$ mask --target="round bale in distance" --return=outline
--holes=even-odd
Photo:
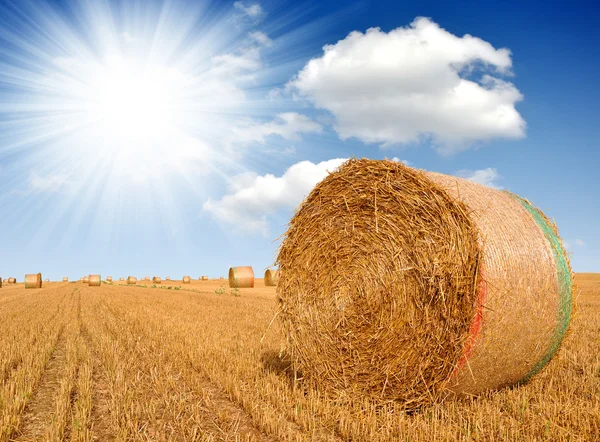
[[[112,276],[107,276],[106,279],[107,282],[112,282],[113,280]]]
[[[8,283],[11,284],[16,284],[16,278],[14,277],[9,277],[8,279]]]
[[[137,282],[137,278],[133,276],[129,276],[127,279],[127,284],[136,284]]]
[[[166,278],[167,281],[170,281],[170,277],[168,275]]]
[[[62,280],[64,282],[68,282],[68,277],[63,277]]]
[[[280,271],[276,270],[267,269],[265,272],[264,278],[264,282],[265,286],[276,286],[279,278],[279,272]]]
[[[254,288],[254,274],[252,266],[239,266],[237,267],[231,267],[229,270],[229,284],[230,288]]]
[[[95,275],[89,275],[88,279],[89,281],[89,286],[100,286],[101,284],[101,275],[97,274],[93,274]]]
[[[161,277],[155,276],[152,278],[152,282],[155,283],[161,283],[162,281]]]
[[[190,276],[184,276],[182,282],[186,284],[190,284],[191,283],[191,279]]]
[[[42,286],[42,277],[41,273],[36,273],[38,274],[26,274],[25,277],[25,287],[26,289],[37,288],[41,288]]]
[[[353,392],[382,400],[397,400],[409,409],[451,396],[466,396],[527,382],[551,360],[566,334],[572,311],[572,272],[554,223],[526,200],[508,192],[496,190],[460,178],[412,169],[398,162],[386,160],[350,159],[318,184],[296,210],[281,245],[276,262],[281,272],[276,291],[280,309],[280,319],[294,367],[310,385],[335,397]]]
[[[207,281],[209,279],[208,276],[202,276],[201,279],[203,281]]]

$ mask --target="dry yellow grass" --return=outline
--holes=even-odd
[[[293,378],[286,355],[279,354],[283,337],[273,317],[276,311],[275,290],[258,278],[254,289],[229,289],[225,281],[168,282],[155,288],[149,285],[103,284],[99,289],[80,284],[54,284],[33,292],[19,284],[3,287],[0,296],[0,442],[44,440],[109,441],[409,441],[594,441],[600,433],[600,361],[597,344],[600,327],[600,274],[580,274],[575,276],[580,292],[570,335],[548,367],[527,385],[460,401],[448,401],[407,415],[392,403],[378,407],[365,398],[348,398],[347,403],[332,403]]]

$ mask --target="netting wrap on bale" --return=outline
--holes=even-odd
[[[276,286],[279,278],[279,271],[277,270],[267,269],[265,272],[264,278],[264,282],[265,286]]]
[[[24,283],[25,281],[25,287],[26,289],[37,288],[41,288],[42,286],[42,277],[41,273],[36,273],[38,274],[27,274],[26,273]]]
[[[449,395],[475,395],[483,391],[526,382],[549,362],[566,334],[572,311],[572,279],[570,265],[554,225],[527,201],[509,193],[488,188],[460,178],[415,170],[396,162],[350,159],[318,184],[297,209],[282,242],[277,260],[281,273],[277,288],[281,322],[294,365],[308,383],[335,395],[356,394],[401,401],[408,407],[429,403]]]
[[[228,274],[229,284],[230,288],[253,288],[255,280],[254,275],[253,268],[250,266],[240,266],[236,267],[231,267],[229,270],[229,276]]]

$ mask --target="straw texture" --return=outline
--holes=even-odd
[[[101,275],[97,274],[92,274],[94,275],[89,275],[88,280],[89,287],[90,286],[101,286]]]
[[[11,284],[15,284],[16,282],[16,278],[13,277],[9,277],[8,279],[8,283]]]
[[[403,402],[408,409],[449,396],[474,394],[526,381],[550,360],[565,335],[570,317],[571,296],[570,267],[554,226],[543,216],[543,221],[556,240],[554,244],[531,212],[515,196],[454,177],[414,170],[396,162],[351,159],[319,183],[297,209],[282,242],[277,259],[281,273],[276,291],[280,309],[279,319],[287,338],[287,345],[296,371],[310,385],[338,397],[362,395]]]
[[[267,269],[265,272],[264,278],[264,282],[265,286],[276,286],[279,278],[279,271],[277,270]]]
[[[41,288],[42,286],[42,277],[41,273],[36,273],[38,274],[26,274],[25,277],[25,287],[26,289],[37,288]]]
[[[230,288],[254,288],[254,274],[252,266],[239,266],[237,267],[231,267],[229,270],[229,284]]]

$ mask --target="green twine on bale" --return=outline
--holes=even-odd
[[[534,376],[542,370],[552,358],[559,348],[566,334],[572,313],[572,285],[570,268],[563,248],[559,239],[556,231],[543,214],[535,208],[526,200],[509,192],[506,192],[522,205],[531,215],[544,234],[550,245],[553,254],[557,272],[559,288],[559,302],[557,324],[548,348],[541,359],[537,361],[527,374],[520,380],[518,384],[523,384],[527,382]]]

